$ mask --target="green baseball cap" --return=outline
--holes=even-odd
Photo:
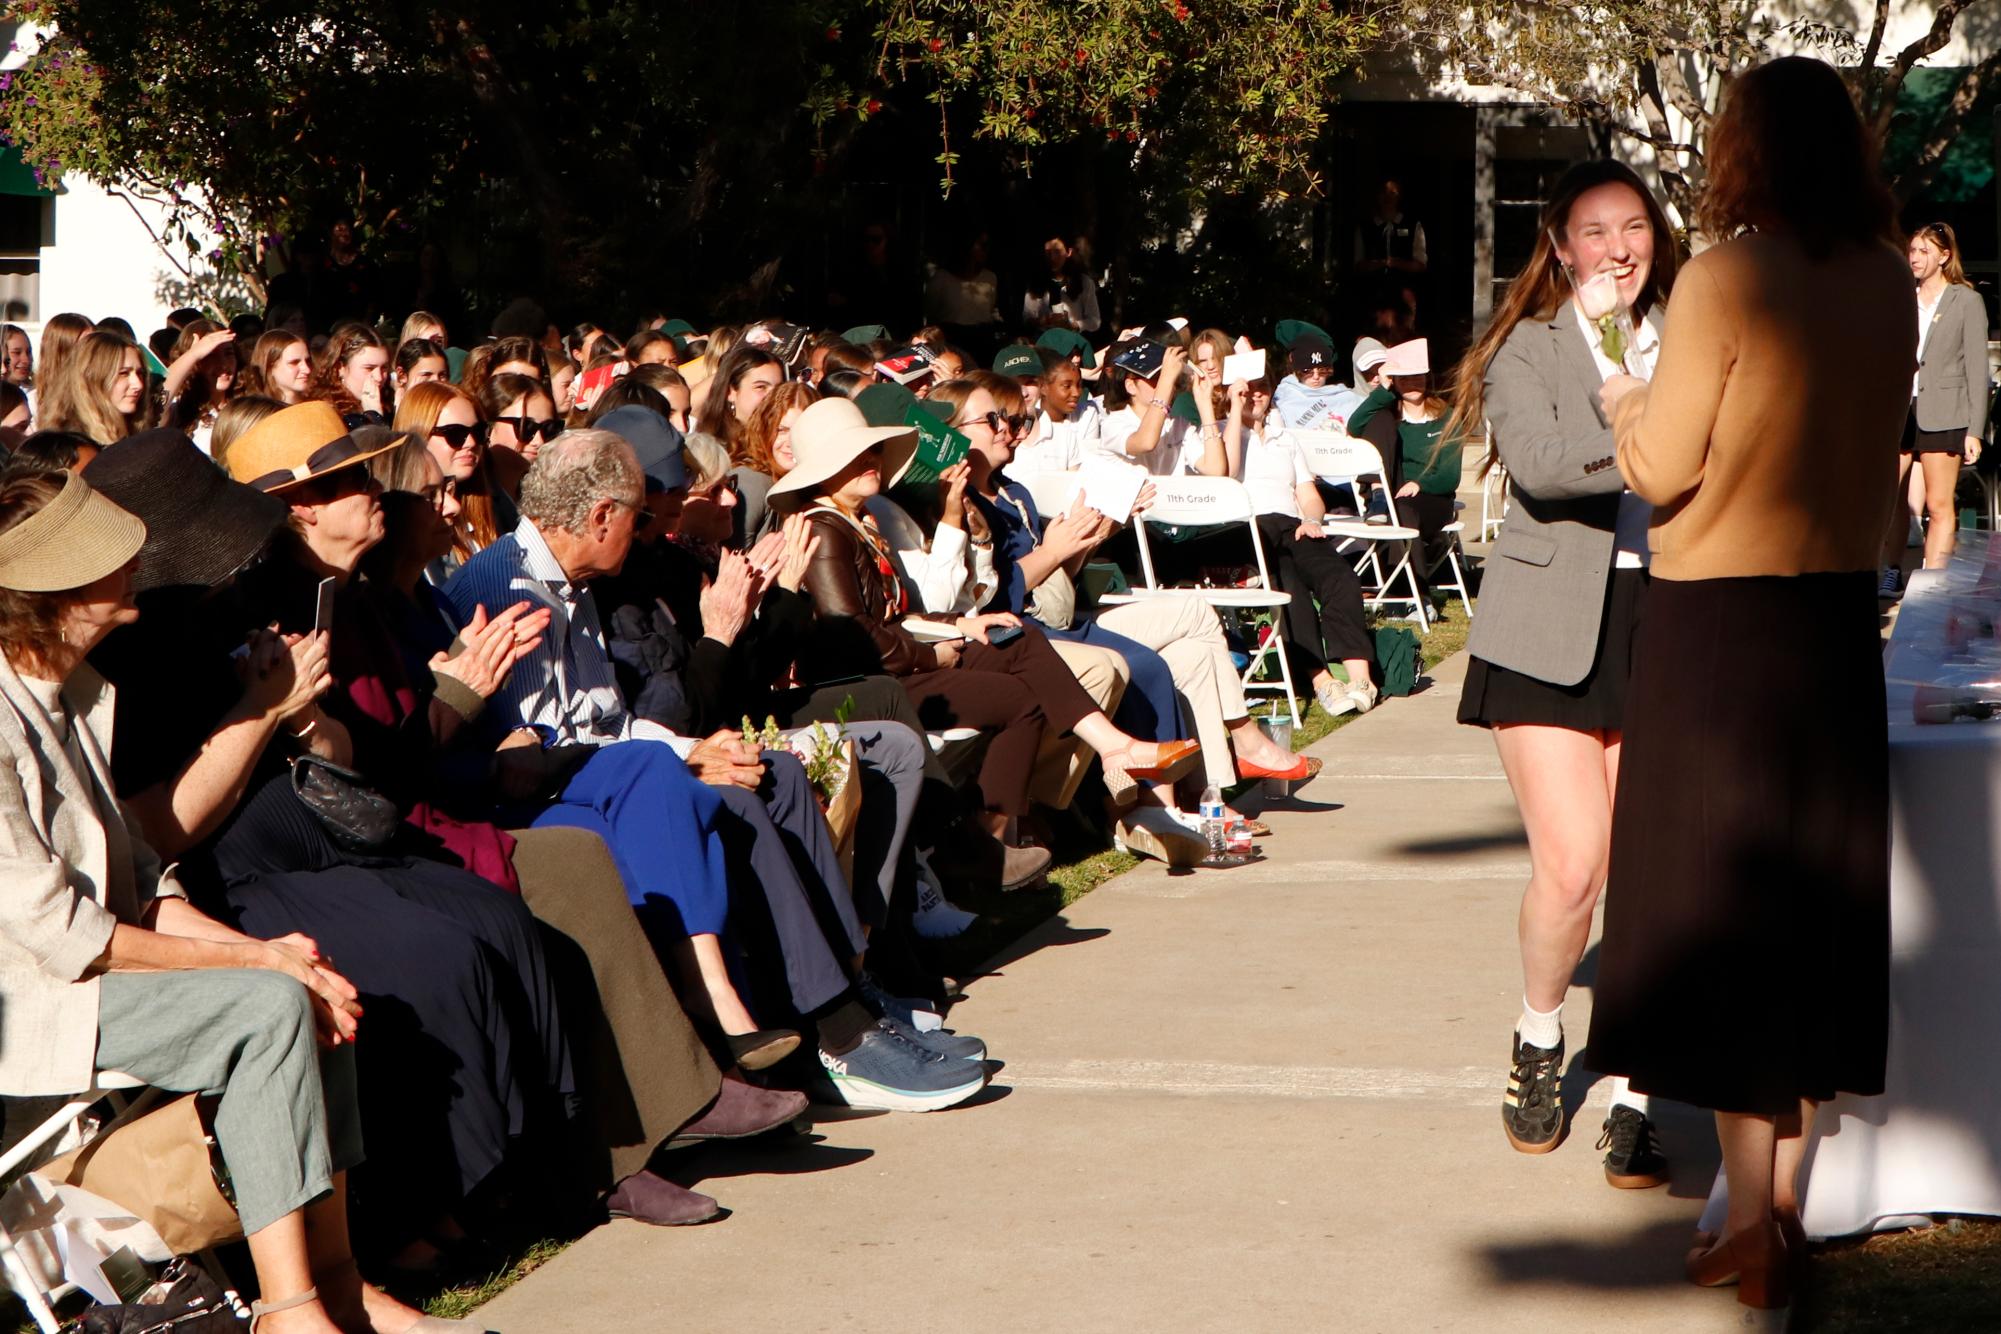
[[[920,403],[909,390],[898,384],[883,382],[869,385],[856,394],[854,400],[871,427],[900,427],[908,425],[907,414]]]
[[[991,369],[998,374],[1020,378],[1039,378],[1043,372],[1042,360],[1033,347],[1020,344],[1014,344],[1003,348],[996,354]]]
[[[693,325],[683,319],[669,319],[661,327],[661,332],[679,339],[697,332]]]
[[[1075,330],[1058,327],[1045,330],[1038,339],[1036,346],[1048,348],[1064,356],[1075,356],[1081,354],[1083,368],[1095,368],[1097,364],[1095,353],[1088,340]]]
[[[863,346],[878,341],[888,341],[890,336],[885,326],[878,324],[868,324],[849,327],[842,335],[843,339],[850,343]]]
[[[1294,342],[1304,336],[1312,336],[1331,347],[1334,340],[1320,327],[1307,321],[1290,319],[1278,321],[1275,330],[1275,340],[1281,348],[1290,349]]]

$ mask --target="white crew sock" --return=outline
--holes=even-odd
[[[1609,1078],[1612,1090],[1611,1105],[1616,1106],[1626,1106],[1646,1115],[1650,1115],[1650,1104],[1648,1095],[1632,1090],[1626,1077],[1614,1076]]]
[[[1541,1012],[1534,1009],[1525,998],[1522,1013],[1518,1021],[1517,1031],[1520,1041],[1539,1048],[1553,1049],[1561,1042],[1563,1034],[1561,1019],[1562,1004],[1548,1012]]]

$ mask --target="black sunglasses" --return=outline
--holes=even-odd
[[[463,448],[469,439],[482,444],[486,442],[487,432],[484,424],[467,425],[463,424],[438,424],[433,427],[431,434],[442,439],[455,451]]]
[[[560,418],[536,421],[524,415],[517,418],[505,417],[498,419],[512,428],[518,441],[523,445],[533,443],[538,437],[544,440],[553,440],[564,428],[564,421]]]
[[[998,435],[1002,424],[1010,424],[1015,420],[995,410],[991,410],[987,413],[975,415],[964,419],[958,424],[963,425],[983,423],[992,431]]]

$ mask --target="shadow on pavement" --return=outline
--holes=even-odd
[[[1663,1220],[1617,1235],[1590,1238],[1558,1238],[1489,1244],[1479,1249],[1493,1280],[1501,1284],[1546,1286],[1607,1291],[1630,1291],[1652,1288],[1677,1288],[1687,1283],[1681,1268],[1692,1230],[1687,1221]],[[1719,1303],[1731,1303],[1730,1293],[1718,1292]]]
[[[1452,856],[1512,847],[1527,848],[1526,831],[1518,826],[1488,832],[1410,841],[1399,845],[1398,851],[1409,856]]]

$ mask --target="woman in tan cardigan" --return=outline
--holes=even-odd
[[[0,1096],[60,1095],[88,1088],[97,1069],[117,1069],[162,1089],[217,1095],[214,1132],[229,1174],[263,1298],[255,1308],[265,1334],[394,1333],[463,1327],[425,1317],[361,1282],[349,1251],[343,1172],[361,1157],[350,1048],[359,1014],[355,990],[304,936],[261,942],[235,932],[194,909],[111,793],[112,691],[83,661],[110,629],[135,619],[129,580],[146,528],[76,477],[13,474],[0,479]]]
[[[1742,76],[1712,130],[1702,229],[1724,240],[1681,269],[1651,384],[1615,376],[1600,391],[1612,416],[1619,466],[1632,489],[1652,504],[1653,585],[1635,649],[1611,848],[1611,880],[1589,1046],[1594,1065],[1650,1093],[1714,1109],[1731,1193],[1723,1236],[1689,1256],[1689,1278],[1711,1286],[1739,1280],[1746,1305],[1783,1305],[1788,1245],[1799,1242],[1796,1181],[1814,1105],[1841,1092],[1881,1092],[1887,1031],[1888,877],[1887,730],[1873,572],[1916,353],[1908,270],[1891,241],[1895,217],[1868,139],[1840,77],[1821,62],[1787,57]]]

